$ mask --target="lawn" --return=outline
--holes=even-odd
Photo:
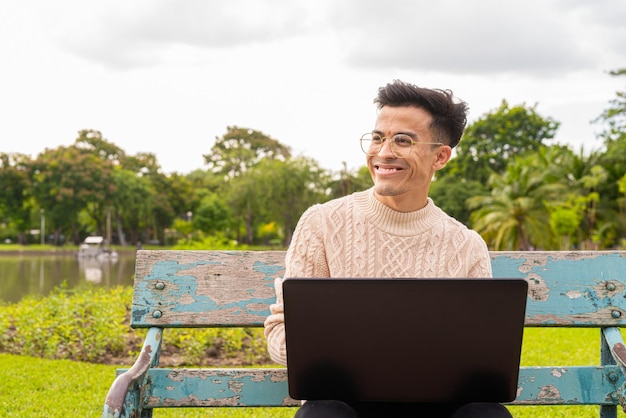
[[[102,407],[108,388],[114,377],[116,367],[65,360],[47,360],[23,356],[0,354],[0,417],[97,417],[101,415]],[[551,329],[528,329],[524,338],[522,365],[586,365],[598,364],[599,330]],[[598,417],[598,406],[576,407],[546,407],[512,406],[510,410],[516,418],[566,417],[571,418]],[[296,411],[292,408],[225,408],[213,411],[209,416],[234,418],[255,417],[291,417]],[[156,410],[153,417],[208,417],[207,409],[188,409]],[[620,411],[617,417],[626,418],[626,414]]]

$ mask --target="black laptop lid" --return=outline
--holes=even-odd
[[[336,399],[366,401],[424,402],[511,402],[516,395],[528,284],[524,279],[313,279],[291,278],[283,282],[289,393],[295,399]]]

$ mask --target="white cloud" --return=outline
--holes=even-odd
[[[188,0],[184,1],[164,0],[144,1],[123,1],[97,2],[95,8],[92,2],[77,2],[73,13],[62,16],[63,23],[55,35],[59,43],[81,57],[118,69],[127,69],[161,64],[170,60],[169,54],[177,45],[207,49],[224,49],[243,46],[255,46],[304,34],[314,23],[314,14],[309,13],[312,4],[284,0],[268,2],[249,0],[231,0],[227,2],[209,2],[202,0]]]
[[[504,72],[542,76],[555,76],[565,72],[598,67],[617,45],[602,42],[606,37],[603,24],[594,9],[559,5],[553,1],[536,1],[514,2],[493,0],[483,1],[466,1],[444,0],[436,2],[414,2],[393,0],[385,2],[370,1],[358,9],[355,4],[363,5],[363,1],[351,4],[358,13],[342,13],[340,19],[349,29],[343,34],[351,46],[350,59],[356,65],[372,66],[376,68],[397,68],[463,74],[496,74]]]
[[[436,2],[389,0],[296,1],[286,0],[233,0],[226,2],[192,0],[105,0],[83,1],[5,0],[0,3],[0,55],[4,61],[0,79],[0,152],[24,152],[33,156],[47,148],[72,143],[80,129],[95,129],[129,153],[154,152],[165,171],[187,172],[202,167],[202,154],[208,153],[215,137],[224,134],[229,124],[260,130],[335,171],[341,168],[343,160],[355,168],[365,162],[356,140],[374,124],[375,108],[372,102],[378,87],[397,78],[427,87],[448,88],[470,104],[470,121],[495,108],[505,99],[512,104],[538,104],[538,112],[562,122],[558,137],[573,144],[594,142],[594,128],[589,125],[623,84],[607,75],[605,71],[625,66],[626,2],[615,0],[586,1],[580,0],[530,0],[522,2],[444,0]]]

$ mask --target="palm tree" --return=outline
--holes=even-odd
[[[564,199],[567,188],[563,181],[563,168],[571,153],[566,148],[558,147],[542,148],[536,153],[522,157],[517,157],[509,164],[503,174],[494,174],[490,177],[491,195],[470,197],[466,202],[473,211],[471,215],[472,227],[481,234],[489,246],[495,250],[530,250],[534,248],[552,249],[558,246],[557,236],[551,231],[549,213],[546,206],[546,202],[560,202]]]

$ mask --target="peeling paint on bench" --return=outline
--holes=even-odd
[[[623,252],[492,252],[492,264],[494,277],[516,277],[526,279],[529,283],[529,297],[527,307],[526,326],[552,326],[559,325],[596,327],[600,325],[611,326],[621,326],[626,324],[626,300],[624,296],[625,285],[626,259]]]
[[[153,369],[150,373],[153,388],[150,395],[146,400],[147,406],[155,407],[196,406],[273,406],[277,405],[290,406],[297,406],[300,402],[287,397],[287,377],[284,369]],[[253,386],[255,390],[248,390]]]
[[[148,253],[146,258],[138,258],[136,270],[131,327],[148,327],[163,324],[173,325],[177,327],[190,327],[207,325],[216,326],[261,326],[268,313],[268,307],[275,299],[273,283],[275,278],[280,277],[284,270],[284,252],[249,252],[157,251]]]
[[[165,328],[188,327],[261,327],[269,312],[267,306],[275,301],[273,282],[284,273],[284,251],[138,251],[131,324],[134,328],[149,328],[142,352],[134,366],[115,380],[108,394],[103,413],[105,417],[139,416],[139,410],[146,408],[200,406],[212,407],[235,406],[297,406],[301,403],[288,397],[286,368],[219,369],[157,368],[162,333]],[[602,363],[594,366],[563,366],[521,367],[517,395],[514,405],[600,405],[600,418],[616,417],[616,405],[626,405],[626,349],[620,329],[626,319],[626,251],[580,252],[491,252],[494,276],[524,278],[529,282],[526,322],[527,327],[594,327],[600,329],[601,344],[598,350]],[[442,318],[452,324],[453,318]]]

